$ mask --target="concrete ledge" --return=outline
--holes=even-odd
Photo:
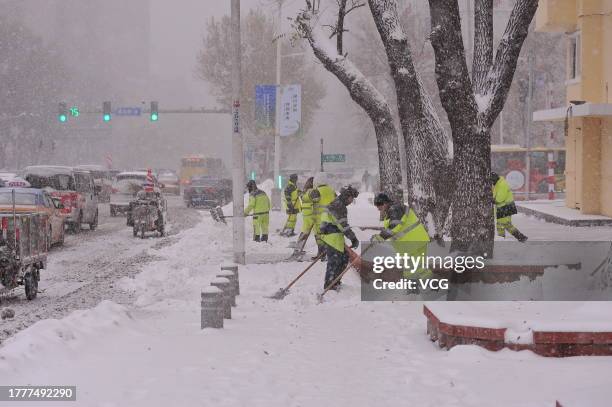
[[[565,207],[562,201],[556,201],[540,202],[536,201],[522,202],[517,201],[516,204],[518,212],[541,219],[547,222],[576,227],[612,226],[612,218],[599,215],[589,215],[581,214],[578,210]]]
[[[548,331],[532,330],[532,338],[529,342],[524,340],[516,341],[508,340],[507,327],[491,327],[461,324],[447,321],[443,316],[437,315],[424,304],[423,312],[427,319],[427,333],[432,341],[437,341],[440,348],[448,350],[457,345],[477,345],[492,351],[497,351],[505,348],[516,351],[530,350],[539,355],[549,357],[590,356],[612,356],[612,331],[590,331],[584,330],[576,331],[552,330]],[[473,315],[475,321],[483,318],[478,315]],[[486,321],[481,323],[486,326]]]

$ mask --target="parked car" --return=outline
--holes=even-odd
[[[110,197],[112,189],[112,180],[113,178],[111,174],[104,166],[98,165],[81,165],[74,168],[89,171],[92,175],[94,180],[94,184],[96,188],[99,192],[98,197],[99,202],[103,202],[107,203],[110,202]]]
[[[128,214],[129,210],[129,203],[134,200],[138,192],[143,189],[143,185],[147,178],[147,171],[129,171],[118,174],[113,184],[110,202],[110,213],[112,217],[122,214]],[[154,175],[153,177],[154,187],[159,193],[159,183]]]
[[[229,179],[205,176],[193,177],[184,190],[183,198],[187,207],[197,207],[212,208],[218,206],[222,206],[231,201],[232,193],[232,181]]]
[[[0,175],[0,184],[6,187],[30,187],[31,185],[24,179],[15,173],[2,172]]]
[[[62,212],[62,205],[58,198],[54,200],[47,191],[35,188],[0,188],[0,212],[6,212],[11,213],[13,210],[13,191],[15,191],[15,213],[40,213],[46,215],[48,219],[47,230],[47,242],[49,246],[56,245],[63,245],[65,233],[64,228],[66,216]]]
[[[24,171],[24,177],[33,187],[47,190],[51,196],[59,199],[63,207],[62,213],[66,215],[66,223],[73,233],[79,233],[83,224],[88,224],[91,231],[95,230],[98,224],[98,192],[95,187],[92,174],[88,171],[75,169],[71,167],[61,166],[29,166]]]
[[[180,195],[180,180],[177,174],[173,172],[167,170],[158,174],[158,179],[161,184],[161,191],[164,193],[172,194],[176,195]]]

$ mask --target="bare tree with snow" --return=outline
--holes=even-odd
[[[494,56],[493,43],[493,0],[476,0],[475,15],[475,34],[472,78],[468,70],[461,30],[459,8],[456,0],[430,0],[431,30],[430,40],[434,49],[436,78],[440,98],[451,128],[451,135],[446,134],[416,69],[408,40],[399,22],[396,0],[368,0],[369,7],[386,52],[391,75],[395,85],[401,129],[406,148],[409,198],[421,216],[432,212],[437,233],[441,231],[452,201],[452,212],[457,215],[452,218],[451,237],[461,247],[463,242],[492,240],[492,212],[490,183],[490,130],[505,102],[521,48],[537,6],[537,0],[517,0],[498,48]],[[374,123],[378,122],[377,137],[382,176],[390,145],[389,140],[396,131],[390,123],[383,133],[379,123],[388,121],[383,112],[373,110],[372,106],[383,106],[388,110],[388,104],[365,77],[356,70],[342,50],[331,46],[322,31],[324,25],[319,14],[307,3],[307,9],[298,15],[295,20],[298,31],[310,44],[316,56],[330,72],[334,73],[347,88],[353,98],[368,114]],[[340,20],[341,8],[339,8],[338,21],[332,30],[332,35],[340,36],[346,31],[344,17]],[[381,182],[387,186],[390,180],[381,177]],[[365,85],[370,92],[361,91]]]

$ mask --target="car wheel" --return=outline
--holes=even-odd
[[[64,245],[65,237],[65,229],[63,223],[62,225],[59,242],[58,241],[58,246],[62,246]]]
[[[79,212],[79,214],[76,223],[73,223],[72,226],[72,231],[75,235],[76,234],[80,233],[82,221],[83,221],[83,217],[82,212]]]
[[[51,248],[53,244],[53,231],[51,226],[49,226],[47,237],[46,248],[48,252]]]
[[[112,205],[110,208],[110,216],[112,217],[116,217],[116,212],[114,207]]]
[[[24,276],[24,284],[26,297],[28,300],[32,300],[36,298],[38,289],[38,283],[37,279],[35,275],[32,271],[28,271]]]
[[[93,222],[89,224],[89,227],[92,231],[96,229],[98,225],[98,210],[96,210],[96,211]]]

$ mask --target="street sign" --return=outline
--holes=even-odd
[[[115,110],[114,114],[118,116],[140,116],[143,110],[139,107],[120,107]]]
[[[345,154],[323,154],[322,157],[322,161],[325,162],[345,162],[346,158]]]

